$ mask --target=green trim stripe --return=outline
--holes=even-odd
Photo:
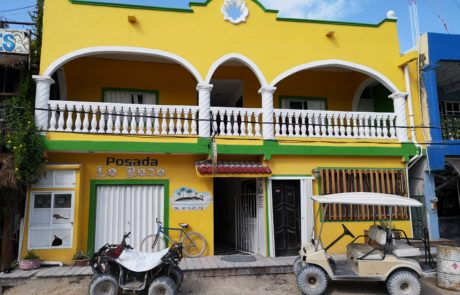
[[[122,180],[90,180],[90,204],[88,220],[88,230],[87,253],[93,254],[95,250],[94,248],[96,215],[97,197],[97,186],[100,185],[162,185],[164,188],[164,220],[163,220],[165,228],[169,227],[169,180],[138,180],[130,179],[126,180],[120,179]],[[148,222],[154,222],[153,220],[151,221],[145,221]],[[165,230],[165,231],[167,235],[167,230]]]
[[[312,145],[281,145],[276,141],[264,141],[262,145],[231,145],[219,144],[217,148],[219,155],[263,155],[268,161],[274,155],[298,155],[321,156],[371,156],[394,157],[404,157],[407,161],[413,156],[417,154],[417,147],[412,143],[404,143],[399,147],[365,146],[325,146],[310,144]],[[43,135],[45,147],[47,151],[80,152],[106,152],[155,153],[199,154],[207,155],[209,152],[208,143],[209,139],[200,139],[195,143],[169,143],[147,142],[111,141],[83,141],[61,140],[49,140]]]

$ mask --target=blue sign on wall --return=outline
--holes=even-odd
[[[130,6],[142,8],[161,8],[182,9],[186,9],[186,10],[190,9],[190,3],[206,3],[208,0],[70,0],[74,3],[79,4],[93,4],[98,5],[105,4],[109,6]]]
[[[0,53],[6,53],[25,54],[29,54],[30,42],[28,32],[24,31],[16,30],[12,30],[0,29]]]

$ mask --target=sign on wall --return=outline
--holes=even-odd
[[[28,55],[30,50],[30,43],[29,32],[25,31],[18,30],[0,29],[0,53],[5,53],[24,54]]]
[[[158,177],[164,177],[166,174],[166,169],[158,167],[158,159],[153,159],[147,156],[143,158],[125,158],[107,157],[104,165],[110,167],[105,167],[101,165],[96,167],[96,178],[111,178],[119,176],[130,178]]]
[[[207,209],[212,202],[213,201],[210,193],[206,192],[198,192],[192,188],[186,187],[182,187],[174,191],[172,198],[172,205],[174,210],[183,211],[196,211],[203,210]]]

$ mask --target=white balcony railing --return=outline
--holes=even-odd
[[[393,113],[376,113],[356,112],[297,110],[275,109],[275,137],[309,137],[332,138],[358,138],[381,139],[396,139],[396,132],[395,123],[396,115]]]
[[[77,133],[151,135],[198,135],[198,118],[199,106],[140,105],[136,104],[102,103],[67,101],[48,101],[49,112],[48,131],[70,132]],[[330,138],[379,139],[397,139],[396,113],[351,112],[274,109],[274,127],[275,137]],[[242,137],[262,137],[265,122],[262,122],[262,109],[254,108],[237,108],[211,107],[211,119],[212,131],[223,137],[233,136]]]
[[[197,135],[197,124],[198,106],[192,106],[143,105],[131,104],[105,103],[80,102],[69,101],[49,101],[50,116],[48,131],[56,131],[86,133],[113,134],[154,135]]]
[[[233,108],[215,107],[211,107],[212,127],[212,132],[216,132],[217,136],[228,136],[251,137],[262,137],[261,123],[262,109],[248,108]]]

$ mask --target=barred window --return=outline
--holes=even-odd
[[[333,169],[328,168],[320,170],[321,184],[321,190],[323,195],[336,193],[357,192],[370,192],[392,194],[402,196],[407,196],[406,178],[404,170],[390,169]],[[363,205],[348,205],[330,204],[325,212],[326,205],[323,205],[324,221],[362,221],[377,220],[390,219],[390,207]],[[391,212],[393,220],[405,220],[409,219],[409,213],[407,208],[394,206]]]

